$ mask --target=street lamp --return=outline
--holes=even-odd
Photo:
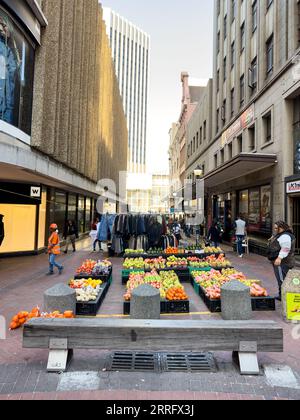
[[[195,168],[194,173],[195,177],[202,177],[203,175],[203,169],[202,167],[198,165],[196,169]]]

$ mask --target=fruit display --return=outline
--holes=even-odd
[[[92,271],[92,276],[98,277],[99,276],[107,276],[109,275],[111,270],[112,264],[109,260],[104,260],[102,261],[98,261],[96,265],[94,267]]]
[[[171,256],[167,258],[167,267],[170,268],[186,268],[188,265],[188,260],[185,258],[178,258],[174,256]]]
[[[131,249],[126,249],[125,252],[125,254],[132,255],[144,254],[146,252],[142,249],[135,250]]]
[[[224,254],[222,254],[217,257],[213,255],[206,258],[206,260],[212,268],[224,268],[231,267],[232,265],[230,261],[225,258]]]
[[[184,301],[189,300],[189,298],[186,293],[183,287],[173,287],[169,289],[166,295],[166,299],[170,301]]]
[[[205,247],[204,249],[204,253],[209,254],[214,254],[223,253],[222,249],[219,247]]]
[[[168,247],[164,252],[165,254],[169,255],[184,254],[186,250],[177,248],[172,247]]]
[[[148,259],[147,258],[144,262],[146,271],[148,269],[162,269],[166,268],[166,260],[162,257],[158,257],[160,258]]]
[[[104,283],[100,280],[95,280],[91,278],[90,279],[84,280],[70,280],[69,285],[70,288],[75,289],[83,289],[88,287],[92,287],[94,289],[98,289],[96,288],[100,286]]]
[[[39,308],[37,307],[36,307],[31,310],[31,312],[22,311],[20,312],[12,318],[9,329],[11,330],[15,330],[23,326],[28,320],[36,318],[55,319],[64,319],[62,318],[68,319],[75,318],[74,313],[71,311],[65,311],[63,314],[58,311],[57,311],[50,313],[41,313]]]
[[[145,264],[144,263],[144,259],[142,258],[126,258],[123,264],[123,268],[129,270],[138,269],[136,270],[144,269]]]
[[[230,270],[228,269],[221,272],[214,270],[210,272],[192,272],[192,276],[194,277],[196,283],[200,285],[205,291],[207,297],[211,299],[221,299],[221,289],[223,285],[231,281],[235,280],[240,282],[250,288],[251,297],[268,297],[269,295],[266,289],[259,285],[257,280],[248,280],[244,274],[235,270]]]
[[[99,295],[101,290],[100,285],[95,288],[91,286],[85,287],[80,289],[76,289],[76,298],[77,302],[83,302],[87,303],[88,302],[92,302],[96,301]]]
[[[86,275],[91,276],[92,274],[92,272],[97,263],[97,261],[91,260],[86,260],[76,271],[76,273],[77,275],[86,276]]]
[[[192,259],[194,260],[189,260],[189,266],[195,268],[205,268],[210,267],[210,266],[209,262],[198,259]]]
[[[156,289],[160,290],[160,295],[162,300],[172,300],[170,297],[174,295],[177,298],[174,300],[188,300],[188,297],[186,295],[177,275],[174,271],[168,271],[162,272],[159,274],[154,270],[150,273],[131,273],[129,277],[126,288],[127,288],[124,298],[125,301],[131,301],[132,291],[141,285],[146,284],[150,285]],[[172,293],[167,293],[172,289]]]
[[[163,253],[165,251],[161,248],[151,248],[148,250],[148,254],[151,255],[159,255]]]

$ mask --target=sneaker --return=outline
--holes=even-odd
[[[61,275],[64,269],[64,267],[60,267],[62,268],[59,268],[59,275]]]
[[[54,275],[54,272],[49,272],[45,275],[48,276]]]

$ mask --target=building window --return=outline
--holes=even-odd
[[[235,112],[235,91],[234,87],[231,91],[231,117],[233,117]]]
[[[296,18],[297,30],[297,44],[299,48],[300,45],[300,1],[298,1],[297,4]]]
[[[220,155],[220,163],[221,165],[224,164],[225,160],[225,153],[224,149],[222,149]]]
[[[272,115],[270,111],[268,114],[263,117],[263,121],[264,137],[264,143],[268,144],[269,143],[272,141]]]
[[[233,69],[235,65],[235,42],[233,42],[231,46],[231,68]]]
[[[196,146],[198,150],[199,146],[199,132],[197,132],[196,137],[196,142],[197,146]]]
[[[244,153],[243,152],[243,138],[241,134],[237,139],[237,146],[238,154]]]
[[[232,23],[235,19],[236,15],[236,0],[231,0],[231,11]]]
[[[257,89],[257,80],[258,76],[257,63],[257,57],[254,57],[256,58],[252,61],[250,70],[249,79],[249,85],[251,88],[253,94]]]
[[[256,143],[255,130],[255,126],[254,126],[248,129],[249,136],[249,152],[252,152],[256,150]]]
[[[272,1],[274,0],[267,0],[267,12],[269,8],[272,4],[274,2]]]
[[[227,77],[227,57],[225,57],[224,60],[224,65],[223,63],[224,67],[224,82],[226,81]]]
[[[216,169],[218,166],[218,155],[217,152],[214,156],[214,163]]]
[[[207,126],[206,119],[203,124],[204,139],[205,141],[207,137]]]
[[[274,60],[274,39],[273,34],[268,40],[266,44],[266,48],[267,66],[267,75],[269,75],[271,74],[273,70]]]
[[[228,159],[231,160],[233,156],[233,148],[232,141],[229,145],[228,143]]]
[[[253,4],[252,5],[252,32],[255,32],[257,28],[258,18],[258,9],[257,0],[255,0]]]
[[[219,92],[220,86],[220,70],[217,71],[217,75],[216,82],[217,92]]]
[[[217,53],[221,52],[220,51],[220,32],[218,32],[217,37]]]
[[[34,57],[35,55],[34,46],[13,18],[0,7],[0,119],[9,124],[13,125],[29,135],[31,134],[32,105],[34,66]]]
[[[227,37],[227,14],[224,18],[224,41]]]
[[[200,145],[202,145],[203,137],[203,130],[201,126],[200,131]]]
[[[226,98],[223,102],[222,110],[221,114],[221,118],[224,126],[226,122]]]
[[[217,14],[219,17],[221,8],[221,2],[220,4],[221,0],[217,0]]]
[[[245,103],[245,79],[244,74],[240,79],[240,107],[243,107]]]
[[[219,117],[220,113],[219,109],[217,109],[216,118],[216,133],[220,132],[219,131]]]
[[[245,23],[243,23],[241,27],[240,41],[241,43],[241,52],[243,52],[245,48]]]

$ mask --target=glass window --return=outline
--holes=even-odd
[[[85,199],[83,196],[79,196],[78,203],[78,229],[79,233],[84,233],[85,231]]]
[[[92,222],[91,214],[92,208],[91,200],[90,198],[86,198],[86,204],[85,221],[85,229],[86,231],[90,229]]]
[[[61,234],[63,233],[66,221],[66,212],[67,208],[66,205],[67,201],[66,197],[66,193],[57,191],[55,192],[54,205],[54,214],[50,216],[52,216],[50,223],[55,223],[58,225],[59,231]]]
[[[0,7],[0,119],[20,129],[30,136],[31,132],[32,100],[33,85],[34,65],[34,48],[20,28],[10,16]]]
[[[248,190],[243,190],[245,191],[241,191],[239,195],[239,212],[245,220],[248,220],[249,208],[249,197]]]
[[[68,199],[68,219],[76,221],[76,213],[77,203],[77,199],[76,195],[69,194]]]

